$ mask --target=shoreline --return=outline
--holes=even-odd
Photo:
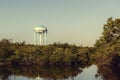
[[[76,63],[61,63],[63,62],[59,63],[48,63],[34,62],[26,62],[28,61],[24,62],[20,62],[10,61],[2,61],[4,62],[0,62],[0,66],[28,66],[32,65],[45,66],[73,66],[84,65],[86,64]]]

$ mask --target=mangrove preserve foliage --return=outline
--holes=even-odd
[[[36,46],[28,44],[25,44],[24,40],[23,42],[18,42],[14,43],[10,40],[6,39],[2,39],[0,42],[0,61],[1,65],[11,64],[14,65],[18,64],[27,65],[32,64],[47,65],[51,64],[60,65],[70,65],[85,64],[89,62],[90,58],[90,51],[93,51],[93,48],[85,47],[81,47],[81,46],[79,47],[74,45],[70,45],[67,43],[61,44],[63,43],[55,43],[50,45],[42,46]]]

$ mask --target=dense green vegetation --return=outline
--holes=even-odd
[[[118,66],[119,63],[120,65],[120,61],[119,58],[120,60],[119,54],[120,56],[120,19],[117,19],[113,20],[112,18],[108,18],[107,23],[104,25],[103,30],[102,36],[99,38],[100,39],[96,41],[95,46],[95,54],[93,55],[95,59],[97,59],[100,64],[103,63],[103,64],[107,64],[112,65],[110,64]]]
[[[10,40],[6,39],[2,39],[0,42],[0,59],[1,65],[11,64],[15,65],[13,64],[23,64],[27,65],[32,64],[47,65],[51,64],[60,65],[70,65],[85,64],[89,62],[90,58],[89,55],[90,57],[90,51],[94,51],[93,50],[92,48],[84,47],[78,47],[74,45],[70,45],[67,43],[61,44],[63,43],[55,43],[51,45],[41,46],[37,46],[26,44],[24,43],[26,42],[17,43],[19,42],[14,43]]]

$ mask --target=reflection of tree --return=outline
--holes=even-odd
[[[10,74],[11,76],[11,71],[7,70],[9,69],[3,69],[5,68],[1,69],[0,67],[0,77],[1,79],[0,80],[10,80],[8,78]]]
[[[115,67],[113,68],[107,65],[98,65],[98,71],[96,75],[96,77],[102,76],[103,80],[120,80],[120,73],[116,71],[118,70],[115,70]]]
[[[25,77],[32,78],[36,78],[39,74],[39,77],[47,79],[54,79],[52,80],[61,79],[66,79],[68,78],[77,76],[78,74],[82,72],[81,68],[80,70],[79,67],[75,66],[77,67],[73,67],[67,66],[62,67],[58,66],[60,67],[56,66],[57,67],[53,66],[20,66],[18,67],[0,67],[0,77],[2,80],[6,80],[9,76],[14,75],[27,76]]]

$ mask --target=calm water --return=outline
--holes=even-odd
[[[50,66],[52,67],[44,66],[29,66],[13,67],[0,67],[0,80],[120,80],[117,74],[113,73],[110,68],[105,67],[101,66],[97,67],[96,65],[90,65],[92,66],[84,67],[58,67]]]

